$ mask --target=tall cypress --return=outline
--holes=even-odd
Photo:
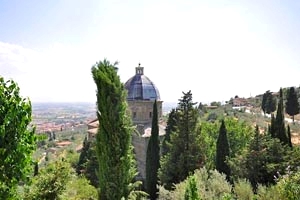
[[[296,92],[294,87],[292,87],[288,89],[287,94],[286,109],[286,113],[290,115],[291,117],[292,115],[293,124],[294,122],[294,116],[298,114],[299,114],[300,110],[300,108],[298,100],[297,92]]]
[[[227,137],[227,131],[226,129],[224,120],[222,120],[221,125],[219,131],[219,135],[217,140],[216,151],[216,168],[220,173],[224,173],[226,175],[227,179],[228,180],[229,180],[230,174],[230,169],[227,163],[226,162],[226,157],[230,156],[229,155],[229,145]]]
[[[99,164],[98,176],[99,180],[99,199],[104,200],[119,199],[123,198],[127,199],[130,192],[129,184],[133,181],[136,171],[131,142],[133,128],[131,120],[127,113],[126,93],[118,75],[116,66],[118,63],[111,64],[108,60],[104,59],[105,60],[95,64],[91,69],[94,81],[97,87],[97,117],[99,121],[99,129],[96,138],[96,151]]]
[[[148,193],[151,200],[155,200],[157,198],[158,194],[158,190],[157,186],[158,182],[157,174],[159,167],[160,152],[159,143],[159,134],[158,119],[157,104],[156,99],[153,105],[153,112],[152,125],[151,134],[148,145],[147,149],[146,160],[146,185],[147,193]]]
[[[275,137],[276,137],[284,144],[288,144],[288,138],[286,132],[284,117],[283,99],[283,93],[281,87],[280,89],[280,95],[278,104],[277,109],[276,117],[275,122],[276,120],[276,127],[275,125],[276,130]]]
[[[292,146],[291,133],[290,127],[288,124],[287,129],[288,140],[288,144],[291,148]]]
[[[271,135],[272,138],[275,138],[276,136],[276,120],[273,113],[271,115],[271,123],[269,127],[269,131],[268,129],[270,135]]]

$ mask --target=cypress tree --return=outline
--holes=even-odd
[[[292,87],[288,89],[287,94],[286,109],[286,113],[290,115],[291,117],[292,115],[293,124],[294,122],[294,116],[300,113],[298,112],[300,111],[298,99],[297,92],[296,92],[294,87]]]
[[[263,111],[263,112],[265,116],[266,110],[266,105],[267,95],[265,92],[262,97],[262,102],[261,107]]]
[[[276,134],[276,120],[273,113],[272,115],[271,113],[271,125],[269,126],[269,130],[268,130],[270,135],[271,135],[272,138],[275,138]]]
[[[291,148],[292,147],[292,143],[291,136],[290,126],[288,125],[287,129],[288,139],[288,144]]]
[[[230,156],[229,155],[229,145],[227,137],[227,131],[226,129],[224,120],[222,120],[221,125],[219,131],[219,135],[217,140],[216,151],[216,168],[220,173],[224,173],[226,176],[227,180],[229,180],[230,174],[230,169],[227,163],[226,162],[226,157]]]
[[[157,104],[156,99],[153,106],[153,112],[152,125],[151,134],[148,145],[147,149],[146,160],[146,185],[147,193],[148,193],[151,200],[155,200],[157,198],[158,194],[157,195],[158,191],[157,185],[158,183],[157,179],[157,174],[159,167],[160,150],[159,145],[159,134],[158,119]]]
[[[136,171],[131,142],[133,128],[131,120],[127,113],[126,93],[123,85],[117,73],[116,63],[112,64],[105,59],[92,67],[92,73],[94,81],[97,87],[97,117],[99,121],[99,129],[96,138],[96,152],[99,164],[99,169],[97,174],[99,179],[99,199],[103,200],[120,199],[124,198],[127,199],[130,192],[129,184],[133,181]]]
[[[288,144],[288,138],[286,132],[284,117],[283,99],[283,95],[281,87],[280,90],[280,95],[277,110],[276,117],[275,122],[276,120],[276,124],[275,126],[276,130],[275,137],[276,137],[284,144]]]
[[[276,100],[275,98],[269,90],[267,91],[263,94],[262,105],[263,106],[261,106],[264,113],[265,115],[265,113],[270,114],[276,110]]]

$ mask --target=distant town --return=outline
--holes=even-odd
[[[79,127],[86,126],[88,123],[96,118],[96,109],[94,103],[87,103],[83,102],[75,103],[71,103],[63,102],[65,103],[51,102],[42,102],[36,103],[32,102],[32,111],[33,113],[32,118],[32,123],[36,128],[36,133],[57,132],[65,130],[73,130]],[[165,102],[163,105],[163,113],[165,114],[169,112],[172,108],[176,107],[176,103]]]

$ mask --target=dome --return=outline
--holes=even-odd
[[[127,99],[128,100],[160,100],[160,96],[159,92],[157,88],[154,84],[148,77],[144,75],[143,71],[143,67],[140,67],[140,63],[139,65],[136,69],[136,74],[125,83],[125,87],[128,92]]]

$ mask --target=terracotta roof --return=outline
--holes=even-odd
[[[96,128],[99,127],[99,121],[96,119],[95,119],[91,121],[86,125],[88,125],[88,129]]]
[[[90,130],[89,128],[87,132],[90,134],[96,135],[98,131],[98,128],[91,128]]]

